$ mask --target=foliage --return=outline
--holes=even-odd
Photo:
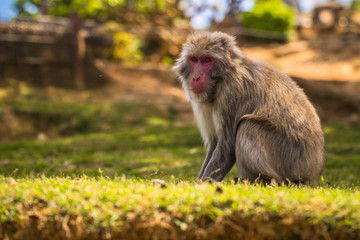
[[[164,64],[164,65],[169,67],[173,65],[174,63],[173,59],[170,57],[167,56],[162,59],[162,64]]]
[[[158,24],[161,22],[172,25],[178,16],[181,18],[182,14],[177,8],[179,0],[100,0],[49,0],[45,1],[41,0],[17,0],[15,6],[18,10],[20,14],[30,15],[39,14],[41,8],[50,16],[57,16],[68,17],[72,12],[77,11],[82,18],[91,19],[102,21],[113,19],[125,24],[147,23],[152,22],[153,19],[162,19],[154,23]],[[38,10],[35,12],[29,10],[29,6]]]
[[[66,17],[70,15],[75,10],[79,12],[82,17],[86,18],[92,16],[92,17],[97,16],[103,17],[109,11],[110,7],[120,6],[120,7],[125,5],[125,1],[101,0],[86,0],[88,1],[80,0],[51,0],[47,1],[39,0],[17,0],[15,6],[19,11],[20,14],[33,15],[34,13],[29,11],[27,6],[34,6],[39,10],[34,14],[38,14],[40,10],[45,11],[48,15],[57,16],[62,16]]]
[[[243,27],[247,30],[257,30],[259,31],[254,31],[252,35],[259,35],[256,36],[264,39],[271,38],[287,38],[291,30],[293,29],[295,21],[295,14],[293,9],[285,4],[280,0],[257,0],[254,8],[252,11],[243,13],[242,18],[243,23]],[[253,32],[248,32],[251,34]]]
[[[133,65],[138,63],[142,60],[143,54],[140,49],[142,44],[141,39],[137,37],[132,34],[124,32],[118,32],[113,35],[114,43],[113,58],[116,60],[120,60],[126,64]]]
[[[355,10],[360,11],[360,1],[359,0],[356,0],[352,1],[351,5],[351,9]]]
[[[34,94],[35,96],[35,89],[34,89],[30,87],[26,84],[22,82],[19,82],[13,79],[9,79],[9,80],[5,82],[5,86],[0,88],[0,101],[5,101],[8,99],[14,99],[19,98],[23,100],[24,99],[31,98]]]

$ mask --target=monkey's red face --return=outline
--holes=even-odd
[[[189,63],[191,72],[190,77],[190,85],[194,93],[199,94],[203,93],[207,90],[208,80],[209,71],[211,70],[215,62],[215,59],[209,56],[190,56],[189,59]]]

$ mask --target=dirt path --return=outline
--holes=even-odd
[[[349,35],[339,36],[325,35],[306,41],[298,41],[285,44],[260,45],[258,44],[245,44],[243,51],[251,58],[257,60],[265,61],[274,65],[289,75],[306,79],[325,81],[338,81],[355,82],[360,81],[360,35]]]
[[[109,89],[109,96],[112,96],[114,101],[125,100],[147,101],[160,102],[166,101],[170,103],[173,102],[185,102],[185,96],[174,74],[169,69],[146,65],[135,68],[125,67],[115,63],[99,61],[95,64],[112,80],[112,84]]]

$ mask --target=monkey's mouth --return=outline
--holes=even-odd
[[[192,86],[192,91],[196,94],[201,94],[205,92],[206,91],[206,87],[202,86]]]

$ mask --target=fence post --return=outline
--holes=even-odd
[[[75,87],[79,90],[81,90],[85,88],[84,74],[84,70],[85,50],[86,47],[84,37],[81,30],[81,20],[78,13],[76,12],[75,11],[72,15],[72,19],[73,37],[74,45],[73,49],[74,53],[73,67],[74,73],[74,79]]]

